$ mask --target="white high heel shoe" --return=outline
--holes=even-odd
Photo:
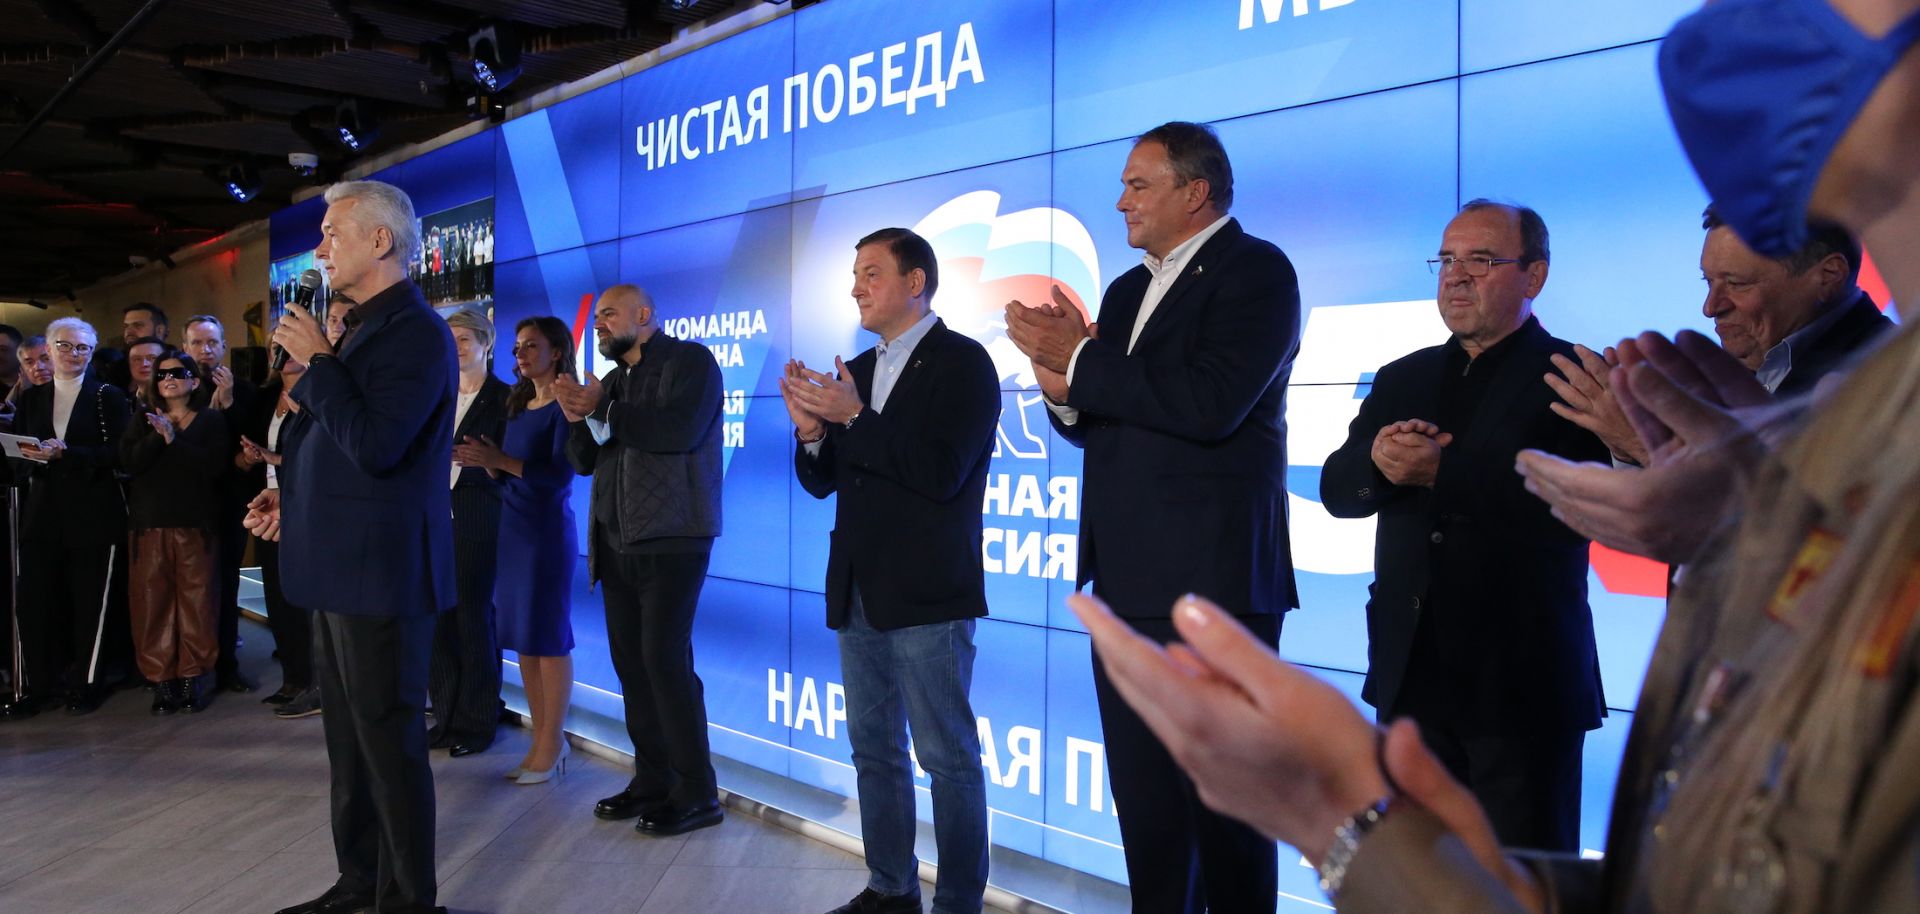
[[[515,783],[523,786],[541,784],[560,776],[564,776],[565,772],[567,759],[570,754],[570,743],[563,741],[559,752],[553,765],[545,770],[525,770],[515,779]]]

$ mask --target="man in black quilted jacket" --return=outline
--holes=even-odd
[[[694,669],[691,642],[693,620],[714,540],[721,531],[721,372],[711,352],[702,344],[662,334],[653,300],[638,286],[622,284],[606,289],[595,306],[594,329],[601,354],[618,364],[602,379],[587,373],[584,385],[562,375],[556,395],[572,426],[567,451],[577,472],[592,476],[589,575],[602,586],[611,658],[622,688],[628,731],[634,747],[636,771],[626,790],[598,802],[594,814],[605,819],[638,818],[637,831],[654,836],[675,835],[718,824],[722,818],[710,756],[702,684]]]

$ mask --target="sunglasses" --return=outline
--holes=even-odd
[[[188,369],[181,367],[155,368],[154,377],[156,381],[193,379],[197,376]]]

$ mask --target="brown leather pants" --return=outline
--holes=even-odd
[[[213,669],[218,657],[216,567],[219,553],[212,533],[194,528],[135,529],[130,536],[129,600],[137,664],[143,676],[154,682],[198,676]]]

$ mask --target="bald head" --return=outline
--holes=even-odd
[[[644,289],[632,284],[617,284],[604,291],[596,304],[594,326],[599,351],[607,358],[631,364],[638,361],[640,348],[658,328],[654,304]]]

